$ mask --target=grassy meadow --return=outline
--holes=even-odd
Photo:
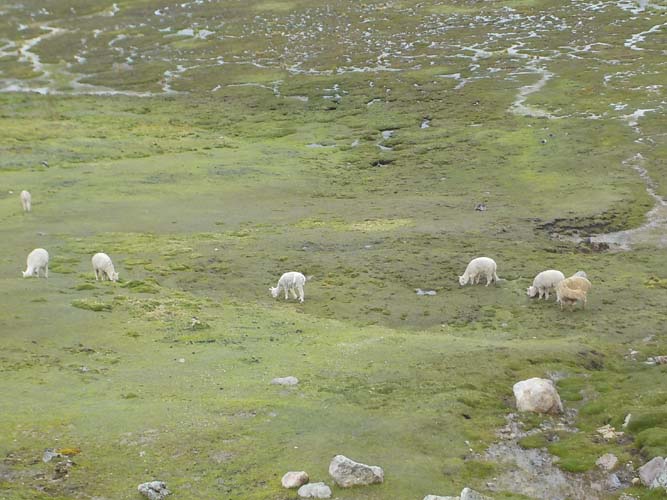
[[[667,354],[667,278],[664,221],[657,221],[651,238],[634,240],[631,251],[604,250],[551,233],[585,236],[642,227],[657,198],[666,196],[665,81],[666,4],[537,0],[356,2],[198,1],[185,3],[30,0],[0,7],[0,423],[0,499],[138,499],[137,484],[155,479],[165,480],[175,500],[203,499],[284,500],[299,497],[279,484],[285,471],[306,470],[312,481],[327,481],[338,500],[420,499],[428,494],[457,495],[466,485],[497,499],[532,499],[524,485],[495,487],[513,465],[489,460],[485,454],[513,409],[512,384],[530,377],[554,378],[574,428],[558,429],[559,417],[522,416],[527,429],[553,419],[554,432],[538,432],[520,443],[527,448],[547,448],[565,474],[596,475],[595,459],[610,451],[636,467],[667,452],[667,366],[645,364],[647,357]],[[585,270],[593,284],[586,310],[561,311],[555,303],[528,299],[525,290],[544,269]],[[336,453],[385,469],[384,484],[348,489],[333,487],[327,467]],[[502,280],[494,286],[459,287],[457,277],[472,257],[494,257]],[[304,304],[272,298],[268,288],[290,269],[310,275]],[[40,246],[51,256],[49,279],[21,279],[28,252]],[[110,254],[121,281],[96,283],[90,261],[95,252]],[[599,498],[665,499],[665,493],[636,486],[600,492]],[[605,442],[595,430],[608,423],[619,430],[628,412],[634,415],[622,438]],[[70,463],[41,461],[47,447],[71,452]],[[18,195],[25,188],[33,194],[33,212],[23,214]],[[271,379],[291,375],[300,379],[296,387],[272,386]],[[643,178],[631,164],[640,155]],[[435,296],[419,296],[416,289],[437,291]]]

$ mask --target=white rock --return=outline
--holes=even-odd
[[[460,500],[460,497],[444,496],[430,495],[426,495],[423,500]]]
[[[552,381],[547,379],[536,378],[532,378],[516,383],[513,387],[514,395],[516,399],[517,409],[521,411],[541,413],[559,413],[563,411],[562,403]]]
[[[623,428],[626,428],[629,424],[632,418],[632,414],[630,413],[628,414],[627,414],[622,425]]]
[[[640,479],[643,484],[651,489],[661,487],[667,488],[667,461],[662,457],[655,457],[638,469]]]
[[[371,466],[356,462],[342,455],[337,455],[332,460],[329,467],[329,473],[337,485],[343,487],[349,487],[359,485],[366,485],[378,483],[382,483],[384,479],[384,474],[383,469],[377,466]]]
[[[606,424],[606,425],[601,427],[596,430],[605,440],[613,440],[623,436],[624,432],[620,431],[616,431],[610,424]]]
[[[331,498],[332,493],[330,488],[323,482],[315,483],[306,484],[300,487],[297,493],[301,498]]]
[[[610,471],[614,469],[618,462],[618,458],[614,454],[608,453],[603,455],[596,460],[596,465],[602,469]]]
[[[466,487],[461,492],[460,496],[460,500],[492,500],[491,498],[483,495],[471,489]]]
[[[296,377],[292,376],[287,376],[289,377],[275,378],[271,380],[271,384],[277,385],[281,385],[292,386],[296,385],[300,382],[299,381]]]
[[[309,482],[309,475],[304,471],[290,471],[285,474],[282,478],[281,483],[283,487],[288,489],[300,487]]]
[[[162,500],[171,493],[166,487],[165,483],[161,481],[153,481],[149,482],[140,484],[137,488],[139,492],[150,500]]]

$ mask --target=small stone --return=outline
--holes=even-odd
[[[378,483],[382,483],[384,479],[384,474],[383,469],[377,466],[371,466],[356,462],[342,455],[337,455],[332,460],[329,467],[329,473],[337,485],[343,487],[349,487],[359,485],[368,485]]]
[[[425,496],[423,500],[459,500],[459,497],[446,496],[428,495],[426,496]]]
[[[614,454],[608,453],[603,455],[596,460],[596,465],[602,469],[609,471],[613,470],[616,466],[618,462],[618,458]]]
[[[54,474],[53,479],[60,479],[68,476],[70,469],[75,465],[74,462],[68,459],[69,460],[62,461],[55,464],[54,470]]]
[[[298,378],[297,378],[293,376],[287,376],[289,377],[275,378],[271,380],[271,384],[277,385],[292,386],[297,385],[299,382]]]
[[[304,471],[290,471],[285,474],[282,478],[281,483],[283,487],[288,489],[300,487],[309,482],[309,475]]]
[[[466,487],[461,492],[460,496],[460,500],[492,500],[491,498],[483,495],[471,489]]]
[[[666,364],[667,364],[667,356],[663,355],[659,355],[661,356],[654,356],[653,359],[656,364],[661,364],[659,365]]]
[[[166,487],[165,483],[161,481],[153,481],[149,482],[140,484],[137,488],[139,492],[150,500],[162,500],[171,493]]]
[[[606,484],[607,488],[613,490],[618,489],[622,487],[622,483],[618,476],[615,474],[610,474],[607,480]]]
[[[312,483],[306,484],[300,487],[297,493],[301,498],[331,498],[332,493],[330,488],[326,484],[322,482]]]
[[[48,463],[49,462],[54,458],[61,458],[62,456],[60,453],[56,452],[54,448],[49,448],[44,451],[42,459],[44,463]]]

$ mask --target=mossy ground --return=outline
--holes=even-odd
[[[170,82],[181,93],[148,97],[66,95],[45,95],[10,93],[0,94],[0,221],[0,371],[0,497],[9,499],[136,498],[136,484],[156,478],[166,481],[175,498],[283,499],[297,496],[280,488],[280,477],[288,470],[307,470],[313,480],[327,480],[330,457],[338,453],[385,468],[384,485],[333,492],[338,499],[410,499],[432,494],[453,495],[466,485],[482,490],[499,468],[478,459],[512,408],[512,384],[527,377],[562,374],[558,385],[566,406],[580,409],[576,434],[563,434],[555,445],[533,437],[525,446],[548,446],[568,471],[588,471],[605,451],[638,463],[666,452],[664,367],[643,365],[645,357],[664,353],[667,294],[663,249],[640,245],[628,253],[582,253],[570,243],[551,240],[541,225],[559,218],[578,228],[622,229],[639,225],[652,204],[642,180],[622,161],[641,151],[660,192],[664,192],[664,119],[648,114],[645,126],[654,143],[642,143],[618,113],[591,121],[585,114],[606,112],[617,100],[644,106],[647,96],[627,89],[639,81],[599,89],[601,75],[616,63],[552,60],[554,77],[530,103],[566,117],[554,121],[509,113],[520,86],[535,82],[535,75],[469,81],[464,87],[437,75],[468,71],[468,62],[439,58],[435,67],[396,62],[404,72],[329,72],[344,56],[363,68],[365,52],[318,51],[336,36],[337,15],[363,30],[356,3],[334,2],[331,13],[307,1],[231,3],[221,10],[204,3],[194,17],[201,23],[234,19],[224,40],[167,38],[137,24],[123,30],[115,17],[97,16],[111,5],[56,1],[42,22],[66,26],[75,20],[66,4],[78,10],[80,30],[101,28],[100,37],[88,39],[90,56],[76,67],[88,82],[123,90],[159,93],[166,63],[140,61],[123,74],[110,41],[128,31],[133,40],[118,38],[115,46],[187,60],[273,56],[290,12],[326,19],[324,33],[307,48],[315,55],[302,69],[316,68],[321,74],[294,74],[281,65],[222,64],[223,73],[194,67]],[[529,17],[544,12],[577,16],[554,1],[493,2],[481,10],[461,1],[420,7],[407,1],[382,8],[375,35],[385,41],[417,31],[420,22],[400,9],[416,9],[429,27],[433,16],[501,15],[508,6]],[[548,268],[587,272],[594,286],[586,310],[560,311],[553,303],[527,300],[525,290],[536,273]],[[609,45],[607,58],[619,57],[618,42],[653,25],[643,18],[607,34],[608,21],[626,15],[615,9],[598,13],[587,27]],[[492,287],[459,287],[456,279],[472,257],[493,256],[504,281]],[[311,274],[304,305],[272,299],[268,290],[287,269]],[[160,27],[186,28],[194,21],[174,4],[165,25],[149,2],[119,2],[121,20],[150,17]],[[60,67],[75,54],[77,35],[37,46],[42,62]],[[20,279],[26,254],[37,246],[51,253],[50,279]],[[80,448],[68,477],[54,480],[54,464],[40,462],[45,448]],[[95,282],[89,258],[101,250],[112,256],[121,281]],[[507,76],[519,68],[500,45],[478,64]],[[626,440],[602,443],[594,430],[605,423],[619,428],[628,412],[635,416]],[[452,26],[448,35],[469,45],[489,31],[482,25]],[[0,59],[1,78],[32,79],[25,62]],[[33,22],[23,32],[4,21],[0,30],[8,40],[26,40],[43,33]],[[17,194],[24,188],[33,193],[33,213],[23,215]],[[270,385],[270,379],[290,375],[301,379],[295,389]],[[545,53],[567,41],[555,38],[536,42]],[[357,48],[364,36],[350,28],[345,42]],[[339,101],[322,97],[335,87],[346,91]],[[437,290],[437,296],[416,296],[415,288]],[[415,56],[428,54],[427,44],[415,45]],[[522,498],[509,492],[495,492],[495,498]],[[6,19],[22,20],[22,11],[12,10]],[[266,31],[267,37],[249,37],[250,30]],[[638,488],[637,497],[658,498]],[[473,210],[483,200],[488,211]]]

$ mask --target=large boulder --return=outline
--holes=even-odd
[[[332,460],[329,467],[329,473],[337,485],[343,487],[349,487],[359,485],[368,485],[378,483],[382,483],[384,479],[384,474],[383,469],[377,466],[371,466],[356,462],[342,455],[337,455]]]
[[[641,482],[646,486],[650,488],[655,488],[662,487],[667,489],[667,461],[662,457],[655,457],[638,469]]]
[[[140,484],[137,488],[139,492],[150,500],[162,500],[171,493],[167,488],[165,483],[161,481],[153,481],[149,482]]]
[[[326,484],[322,482],[312,483],[306,484],[300,487],[297,493],[301,498],[325,498],[323,499],[331,498],[332,494],[331,489]]]
[[[282,478],[281,483],[283,487],[289,489],[294,488],[298,488],[305,484],[309,482],[309,478],[308,474],[304,471],[288,471]]]
[[[555,414],[563,411],[562,403],[552,381],[547,379],[537,378],[532,378],[516,383],[513,387],[514,395],[516,399],[517,409],[524,412],[547,413]]]

